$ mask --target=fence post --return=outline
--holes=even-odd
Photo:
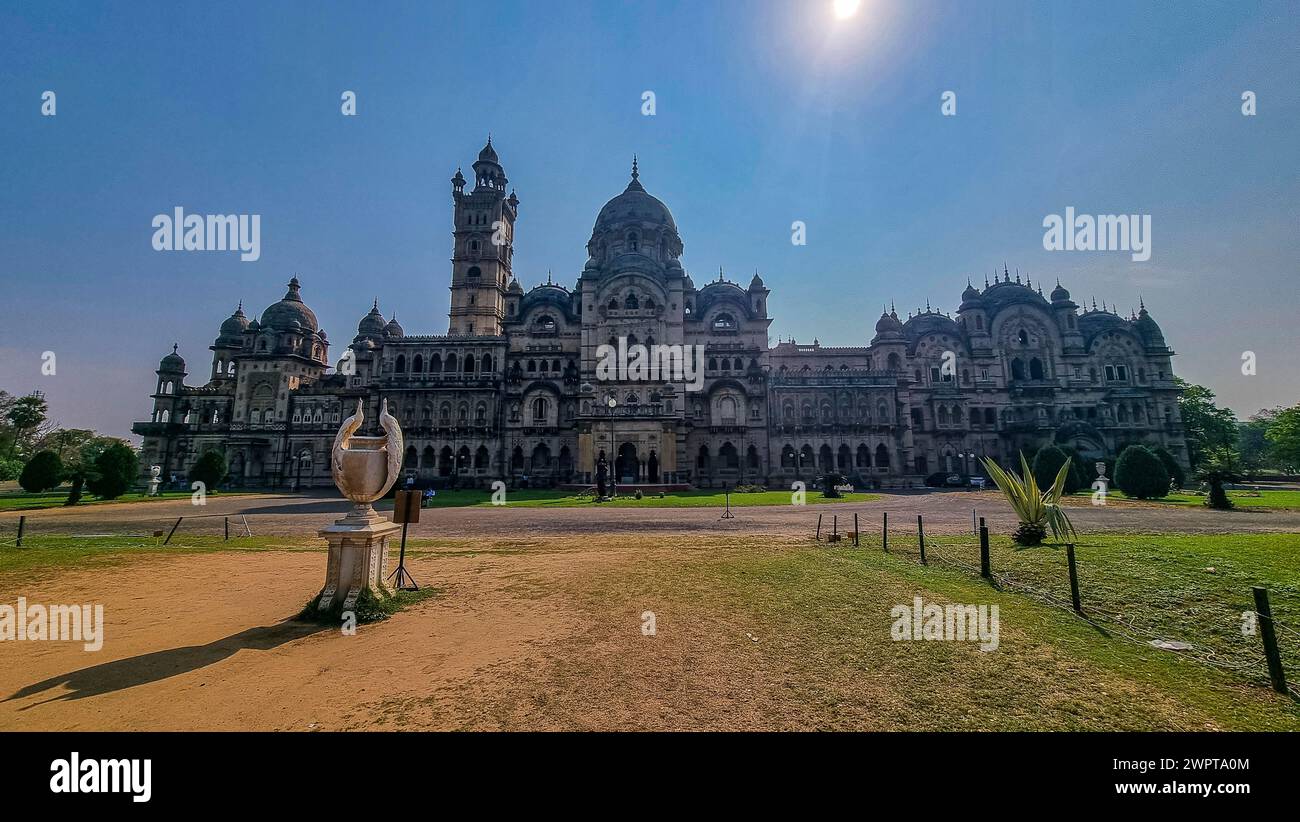
[[[1074,543],[1067,543],[1067,558],[1073,608],[1077,613],[1082,613],[1074,547]]]
[[[173,525],[170,531],[165,539],[163,544],[167,545],[178,527],[183,519],[183,516],[177,518],[177,521]]]
[[[1281,693],[1288,693],[1287,684],[1277,644],[1267,589],[1261,586],[1252,586],[1261,637],[1266,655],[1270,677],[1275,690]]]
[[[858,515],[855,511],[854,516],[854,546],[856,547],[860,545],[859,538],[859,532]]]
[[[883,515],[882,532],[882,543],[884,552],[888,552],[888,514],[886,510]]]
[[[836,539],[838,536],[838,516],[836,513],[833,517],[833,522],[832,541],[839,541]]]
[[[16,543],[16,547],[21,549],[25,528],[25,515],[20,515]]]
[[[976,516],[976,510],[974,507],[972,510],[972,534],[977,533]]]
[[[991,579],[991,569],[989,549],[989,539],[988,530],[985,525],[981,525],[980,530],[981,576],[987,579]]]
[[[229,517],[227,516],[223,517],[224,535],[224,540],[229,541]]]
[[[918,513],[917,518],[918,533],[920,552],[920,556],[922,564],[927,564],[925,545],[925,541],[922,515]]]
[[[817,524],[815,539],[816,541],[820,542],[820,533],[822,522],[822,514],[819,514]]]

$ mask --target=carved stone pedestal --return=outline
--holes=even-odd
[[[400,531],[401,527],[378,514],[369,504],[358,505],[345,517],[318,532],[328,541],[329,551],[326,582],[319,596],[317,611],[323,613],[354,610],[359,596],[368,588],[377,599],[387,596],[385,583],[389,537]]]

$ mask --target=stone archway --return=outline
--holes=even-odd
[[[616,462],[616,473],[617,481],[621,484],[627,484],[639,482],[639,463],[636,445],[630,442],[626,442],[619,446]]]

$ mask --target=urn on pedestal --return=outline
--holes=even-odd
[[[403,436],[398,421],[388,413],[387,400],[382,403],[379,419],[384,436],[375,437],[354,435],[364,422],[363,401],[358,399],[355,414],[344,421],[335,439],[331,454],[332,477],[340,492],[355,505],[346,516],[319,532],[329,543],[327,577],[316,606],[317,612],[354,611],[358,599],[367,591],[375,597],[388,597],[388,592],[384,585],[388,539],[401,528],[375,511],[372,503],[385,495],[398,478],[403,451]]]

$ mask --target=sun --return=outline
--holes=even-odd
[[[856,14],[861,4],[861,0],[834,0],[833,6],[836,17],[842,20],[850,18]]]

